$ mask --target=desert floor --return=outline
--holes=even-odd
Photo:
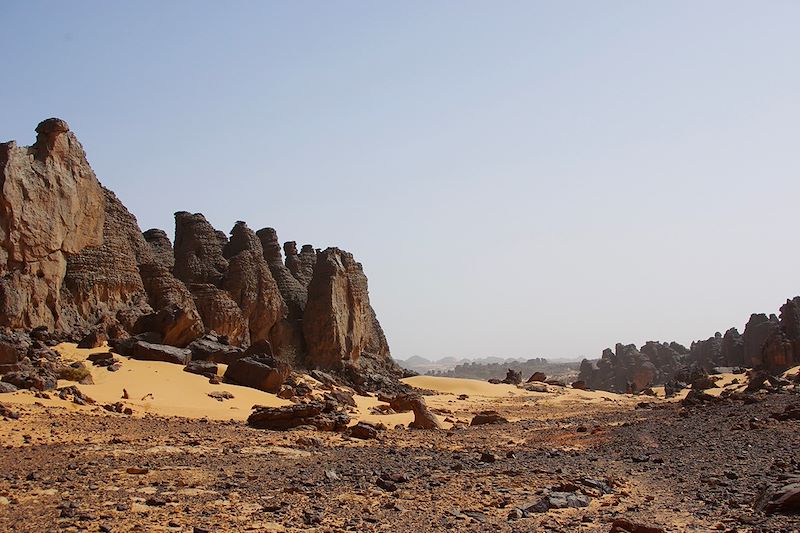
[[[382,422],[388,427],[377,440],[361,441],[340,434],[306,431],[271,432],[249,428],[244,422],[254,404],[281,405],[290,403],[267,393],[227,384],[216,385],[173,364],[127,360],[115,374],[97,366],[92,369],[95,384],[78,387],[98,403],[81,407],[50,392],[48,400],[26,391],[0,395],[0,401],[19,414],[19,419],[0,419],[0,531],[521,531],[609,531],[613,519],[622,518],[671,531],[800,531],[799,516],[761,513],[753,509],[759,493],[766,485],[800,476],[800,420],[777,421],[769,416],[799,402],[796,394],[760,394],[757,403],[725,402],[683,408],[677,400],[584,391],[552,386],[544,394],[472,380],[424,377],[408,378],[407,383],[439,393],[425,397],[447,429],[438,432],[405,429],[413,414],[377,414],[377,398],[356,396],[358,407],[351,410],[354,421]],[[543,498],[543,489],[590,496],[588,507],[519,513]],[[465,427],[478,410],[497,409],[510,423]],[[62,358],[82,361],[92,351],[61,344]],[[745,375],[726,375],[714,391],[741,388]],[[133,410],[133,415],[110,413],[98,405],[119,402]],[[235,398],[219,402],[206,394],[225,389]]]

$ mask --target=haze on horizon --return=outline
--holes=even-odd
[[[751,312],[776,312],[786,298],[800,294],[800,254],[796,234],[800,176],[800,33],[800,2],[402,2],[147,2],[125,3],[8,2],[3,9],[4,80],[0,92],[4,107],[0,138],[30,145],[37,122],[52,115],[65,119],[80,139],[101,182],[116,192],[144,228],[159,227],[174,233],[174,211],[200,212],[226,233],[238,219],[255,228],[275,226],[281,239],[344,248],[362,262],[369,278],[371,297],[395,357],[594,357],[613,344],[673,339],[684,344],[745,323]]]

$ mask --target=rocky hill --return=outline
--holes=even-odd
[[[274,228],[253,231],[243,222],[237,222],[228,236],[211,225],[200,213],[176,212],[174,247],[163,229],[141,231],[136,220],[117,197],[99,183],[78,140],[63,120],[52,118],[38,124],[36,143],[22,148],[12,141],[0,145],[0,324],[9,335],[15,332],[47,331],[48,339],[79,340],[89,336],[97,342],[108,339],[114,344],[125,338],[181,348],[206,335],[215,334],[206,341],[224,345],[236,352],[257,345],[259,355],[269,355],[294,366],[336,372],[366,384],[395,379],[402,373],[391,359],[388,344],[369,300],[367,279],[360,263],[349,253],[336,247],[319,250],[305,244],[298,254],[295,242],[284,243],[285,259]],[[10,348],[0,361],[5,369],[13,368],[22,353]]]

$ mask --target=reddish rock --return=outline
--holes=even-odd
[[[249,325],[240,308],[227,292],[210,284],[190,284],[189,289],[194,299],[195,304],[205,326],[206,333],[214,332],[229,338],[231,345],[249,345]]]
[[[547,378],[545,374],[545,373],[537,371],[533,373],[527,381],[527,383],[536,382],[545,382]]]
[[[156,263],[163,267],[171,273],[174,266],[174,254],[171,242],[165,231],[153,228],[142,233],[145,240],[150,246]]]
[[[222,281],[222,288],[226,290],[238,305],[248,322],[250,338],[251,342],[268,339],[273,326],[287,314],[287,309],[264,257],[261,242],[253,231],[248,228],[244,222],[237,222],[231,232],[231,240],[224,246],[223,253],[230,263]]]
[[[104,199],[100,185],[87,161],[82,147],[65,122],[58,119],[48,119],[38,125],[36,142],[31,147],[18,147],[14,141],[0,144],[0,255],[0,325],[24,330],[46,325],[51,331],[62,327],[61,308],[61,289],[69,255],[77,254],[87,247],[100,245],[103,239]]]
[[[441,429],[442,427],[436,415],[429,410],[423,397],[414,393],[409,393],[396,396],[390,399],[385,399],[393,410],[397,412],[409,411],[410,409],[414,414],[414,420],[409,425],[410,428],[421,429]]]
[[[329,248],[318,254],[314,274],[308,289],[308,299],[303,320],[303,327],[308,351],[306,361],[309,367],[325,369],[340,369],[345,362],[357,363],[362,352],[369,352],[381,358],[390,359],[388,346],[369,302],[367,279],[360,264],[355,261],[352,255],[336,248]]]
[[[305,287],[309,285],[313,276],[313,271],[317,262],[315,249],[309,244],[303,245],[299,255],[297,251],[297,244],[293,241],[289,241],[284,244],[284,251],[286,256],[285,265],[296,279]]]

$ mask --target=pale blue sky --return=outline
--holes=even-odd
[[[117,193],[143,226],[174,230],[172,214],[177,210],[199,211],[226,233],[241,218],[253,228],[274,226],[281,239],[344,247],[362,261],[370,280],[371,296],[395,356],[595,356],[618,341],[677,340],[684,343],[745,322],[751,312],[773,312],[788,297],[800,294],[800,251],[797,220],[800,195],[800,1],[317,2],[16,2],[3,3],[0,139],[30,144],[37,121],[50,116],[64,117],[78,135],[100,180]]]

